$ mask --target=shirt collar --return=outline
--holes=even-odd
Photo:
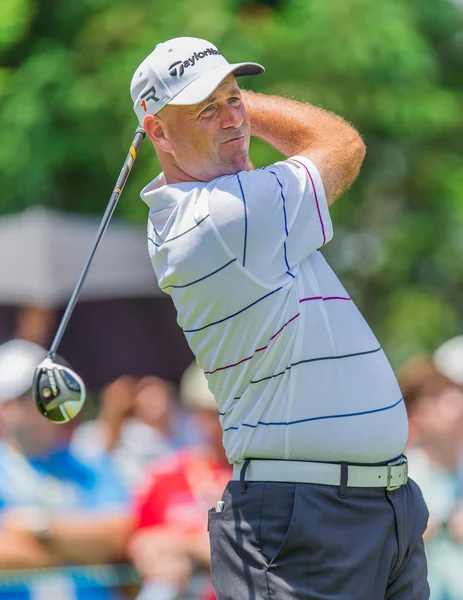
[[[183,199],[187,193],[194,189],[201,188],[208,184],[205,182],[185,182],[173,184],[166,184],[164,173],[162,171],[158,176],[142,189],[140,195],[142,200],[147,204],[149,208],[159,211],[167,208]]]

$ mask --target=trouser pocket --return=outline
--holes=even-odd
[[[285,553],[285,549],[290,545],[291,533],[294,521],[296,490],[298,484],[288,483],[275,483],[269,482],[264,484],[258,536],[263,557],[267,567],[271,566],[279,557]]]
[[[267,561],[262,554],[259,539],[263,486],[266,484],[256,483],[251,483],[247,485],[245,493],[241,493],[239,482],[234,481],[229,483],[223,495],[224,511],[218,513],[212,510],[209,516],[209,530],[211,553],[211,574],[213,586],[218,600],[235,600],[243,598],[252,598],[259,600],[268,598],[268,592],[265,574]]]

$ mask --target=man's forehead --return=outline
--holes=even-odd
[[[237,90],[237,91],[240,89],[238,83],[233,75],[230,75],[213,91],[209,97],[209,98],[213,96],[218,92],[222,91]]]
[[[217,95],[220,95],[221,92],[231,93],[239,92],[240,90],[238,83],[233,75],[229,75],[205,100],[200,103],[187,107],[194,111],[197,108],[208,104],[216,99]]]
[[[235,87],[239,90],[239,86],[237,81],[235,77],[232,73],[225,78],[214,91],[211,95],[212,95],[219,90],[229,87]]]
[[[223,80],[219,86],[203,101],[200,103],[192,105],[170,105],[168,104],[159,111],[158,115],[164,117],[182,114],[186,115],[196,113],[200,108],[209,104],[216,99],[216,97],[222,93],[239,93],[240,89],[236,79],[232,73]]]

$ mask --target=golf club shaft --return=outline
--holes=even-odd
[[[95,241],[87,259],[86,263],[70,299],[51,346],[48,352],[48,356],[53,360],[66,328],[76,304],[96,251],[98,246],[111,218],[136,158],[138,150],[146,134],[142,127],[138,126],[135,133],[133,141],[109,201],[98,230]]]

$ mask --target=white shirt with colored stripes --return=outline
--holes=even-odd
[[[373,333],[319,250],[334,234],[322,182],[314,163],[299,155],[262,169],[221,177],[209,182],[165,185],[163,173],[142,190],[141,197],[149,205],[148,240],[150,255],[160,288],[172,297],[186,339],[208,378],[210,388],[218,402],[226,452],[231,464],[249,457],[362,462],[377,462],[397,457],[403,451],[407,436],[407,416],[401,392],[390,364]]]

